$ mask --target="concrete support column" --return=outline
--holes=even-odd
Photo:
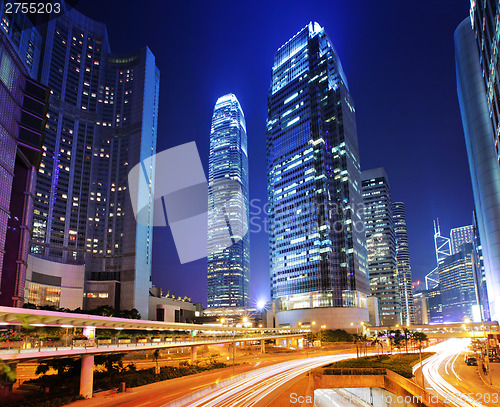
[[[279,339],[275,339],[275,346],[280,346],[281,344],[281,340]]]
[[[265,340],[260,340],[261,352],[263,355],[265,352]]]
[[[80,395],[85,398],[88,399],[92,398],[93,390],[93,379],[94,359],[94,355],[90,356],[83,356],[81,362],[80,390]]]
[[[197,346],[192,346],[191,349],[191,362],[194,362],[197,358]]]

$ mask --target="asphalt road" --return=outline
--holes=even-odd
[[[496,389],[486,385],[478,375],[476,366],[467,366],[464,361],[464,356],[470,341],[469,339],[450,339],[425,350],[438,352],[425,362],[423,368],[426,390],[434,396],[438,395],[440,401],[452,406],[461,407],[500,406],[500,395]],[[421,376],[418,375],[416,381],[421,385]]]

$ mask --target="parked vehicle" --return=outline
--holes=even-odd
[[[469,366],[477,366],[477,358],[474,356],[469,355],[465,355],[464,362]]]

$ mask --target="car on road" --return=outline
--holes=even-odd
[[[474,356],[469,355],[465,355],[464,362],[469,366],[477,366],[477,358]]]

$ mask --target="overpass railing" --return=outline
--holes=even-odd
[[[22,341],[6,341],[0,342],[0,354],[25,353],[32,352],[53,351],[93,349],[123,348],[125,352],[128,348],[148,348],[156,346],[165,347],[171,346],[180,347],[184,345],[187,347],[196,344],[202,344],[219,343],[222,341],[251,341],[254,337],[256,341],[264,339],[268,337],[272,339],[283,336],[285,337],[300,334],[288,333],[272,334],[230,335],[226,335],[214,337],[199,336],[191,337],[175,337],[165,336],[144,338],[138,337],[123,338],[118,337],[114,337],[110,339],[82,340],[74,340],[69,337],[57,340],[42,338],[26,338]]]

